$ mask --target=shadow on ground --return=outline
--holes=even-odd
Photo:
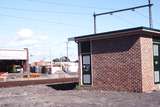
[[[75,87],[79,84],[77,83],[66,83],[64,84],[53,84],[47,85],[47,86],[52,88],[56,90],[73,90],[77,88]]]

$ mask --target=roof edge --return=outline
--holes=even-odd
[[[74,37],[74,41],[78,41],[80,39],[91,38],[95,38],[99,35],[103,35],[106,34],[111,35],[109,34],[123,33],[131,31],[138,31],[136,30],[143,31],[151,32],[154,33],[152,32],[156,33],[160,33],[160,30],[158,29],[151,28],[142,26],[139,27],[131,28],[130,28],[118,30],[106,32],[96,33],[98,34],[92,34],[80,36]]]

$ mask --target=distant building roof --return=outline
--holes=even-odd
[[[106,38],[112,38],[131,35],[141,34],[145,34],[151,36],[160,36],[160,30],[146,27],[135,27],[137,28],[133,28],[118,30],[112,31],[99,33],[95,34],[84,35],[82,36],[74,37],[74,39],[76,42],[81,41],[89,40],[91,39]]]
[[[28,53],[28,49],[19,50],[7,49],[0,49],[0,60],[27,60]]]

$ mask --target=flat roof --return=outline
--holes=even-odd
[[[125,29],[112,31],[99,33],[86,35],[75,37],[74,38],[75,41],[78,42],[76,41],[81,41],[93,39],[104,38],[112,38],[124,36],[131,35],[144,34],[152,36],[160,36],[160,30],[158,29],[151,28],[140,26],[142,27],[138,27]]]
[[[23,49],[19,50],[9,49],[0,49],[0,60],[27,60],[27,54],[28,54],[26,49],[21,50]]]

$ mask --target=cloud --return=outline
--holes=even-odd
[[[15,33],[14,31],[14,35],[8,35],[0,37],[0,48],[13,49],[19,49],[28,48],[29,50],[29,54],[32,55],[33,55],[30,60],[30,61],[39,60],[45,59],[46,60],[50,59],[51,54],[50,49],[53,48],[52,43],[54,43],[49,41],[52,41],[50,36],[44,31],[37,31],[29,28],[25,28],[23,29],[18,29]],[[58,45],[58,46],[55,47],[59,48],[57,50],[61,47]],[[6,42],[7,40],[7,44]]]
[[[17,33],[17,40],[24,40],[31,39],[33,36],[33,31],[32,30],[27,28],[22,28],[24,29],[20,29]]]
[[[28,28],[22,28],[24,29],[20,29],[16,32],[14,33],[17,34],[13,36],[11,40],[9,37],[9,40],[7,44],[6,43],[6,47],[13,48],[11,47],[16,48],[28,48],[32,49],[43,48],[45,47],[45,45],[49,39],[47,35],[45,34],[47,33],[33,31],[32,29]]]

